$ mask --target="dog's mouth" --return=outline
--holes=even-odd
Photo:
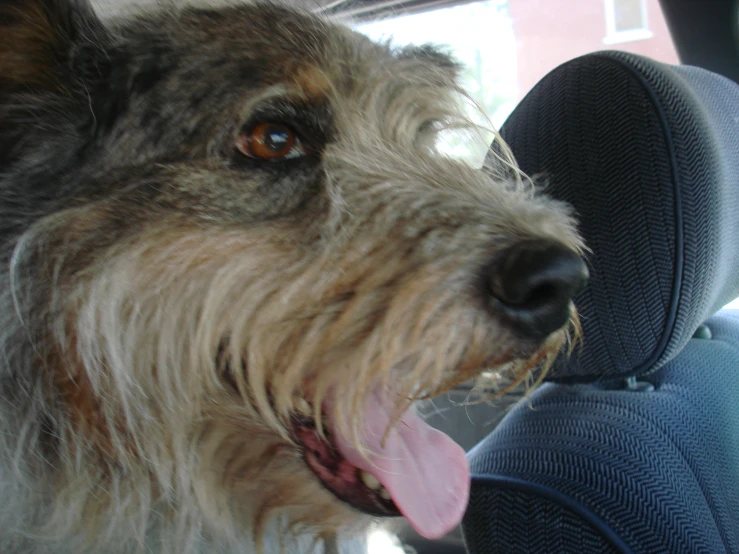
[[[440,538],[458,525],[466,509],[470,485],[469,467],[463,450],[451,438],[426,424],[411,408],[387,434],[392,421],[395,405],[393,395],[378,390],[367,397],[362,415],[363,426],[360,438],[363,445],[363,452],[353,446],[354,442],[330,416],[325,419],[324,439],[318,432],[313,418],[302,413],[293,417],[293,438],[301,445],[305,462],[329,492],[342,501],[369,515],[387,517],[403,515],[419,534],[430,539]],[[330,403],[325,413],[331,414]]]
[[[412,408],[399,418],[395,417],[398,397],[394,392],[378,388],[365,397],[363,407],[354,414],[362,423],[355,436],[351,425],[339,425],[336,397],[329,394],[322,404],[323,433],[319,433],[314,418],[314,408],[304,399],[296,398],[290,427],[293,441],[299,445],[306,465],[330,493],[356,510],[373,516],[386,517],[404,516],[420,535],[429,539],[441,538],[460,523],[466,509],[470,490],[470,473],[465,451],[449,437],[424,422]],[[216,360],[227,382],[238,391],[230,364],[224,360],[226,347],[222,345]],[[361,451],[355,444],[361,442]]]
[[[301,415],[294,417],[293,428],[294,438],[302,445],[305,463],[315,474],[325,487],[339,499],[366,514],[383,517],[394,517],[402,515],[388,492],[376,477],[370,473],[359,469],[344,458],[335,444],[333,434],[328,428],[324,432],[324,438],[319,435],[313,418]]]

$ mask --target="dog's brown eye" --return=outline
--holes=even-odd
[[[278,160],[295,158],[307,155],[307,151],[294,131],[286,125],[279,123],[266,122],[257,124],[247,131],[240,134],[237,140],[236,146],[239,152],[248,157],[264,160]]]

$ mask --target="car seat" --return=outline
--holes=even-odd
[[[575,59],[550,72],[523,100],[500,131],[523,169],[552,195],[573,205],[589,248],[590,284],[575,300],[585,332],[581,350],[558,360],[544,384],[504,418],[501,424],[468,454],[473,475],[470,503],[462,527],[470,554],[563,553],[739,553],[739,313],[718,310],[739,295],[739,84],[696,67],[670,66],[624,52],[600,52]]]

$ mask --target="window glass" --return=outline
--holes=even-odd
[[[604,0],[606,28],[606,35],[603,40],[604,45],[613,45],[637,41],[643,41],[653,39],[654,35],[649,25],[649,6],[647,0]]]
[[[464,85],[471,96],[487,113],[494,127],[498,128],[527,92],[547,73],[562,63],[583,54],[604,49],[618,49],[640,54],[669,63],[680,63],[666,25],[658,0],[487,0],[359,25],[359,30],[376,39],[391,38],[398,44],[414,44],[433,43],[445,45],[467,68],[464,78]],[[448,152],[478,165],[484,157],[491,139],[489,135],[482,137],[450,137],[445,147]],[[474,110],[469,110],[476,122],[484,121],[473,114]]]
[[[615,30],[617,32],[622,32],[645,28],[646,26],[645,15],[645,4],[644,0],[612,0],[610,3],[613,14]]]

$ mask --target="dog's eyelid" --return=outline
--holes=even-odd
[[[289,98],[280,98],[271,101],[255,108],[252,112],[247,122],[241,128],[247,129],[262,121],[271,121],[284,124],[294,129],[299,135],[303,143],[314,151],[320,150],[328,142],[330,125],[330,113],[325,104],[299,104]]]

